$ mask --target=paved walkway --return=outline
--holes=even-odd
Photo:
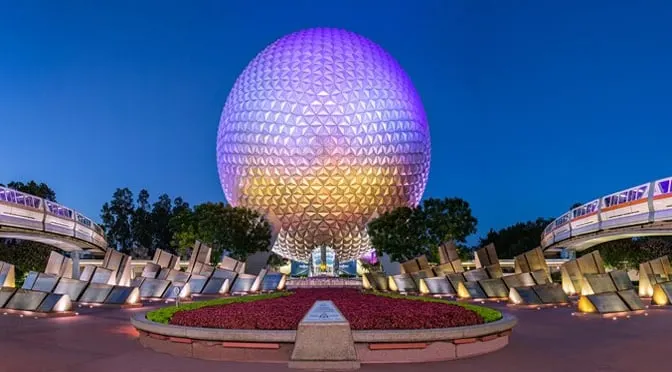
[[[651,309],[647,317],[641,316],[618,320],[572,317],[570,308],[538,310],[508,310],[519,318],[519,325],[514,329],[510,345],[495,353],[475,358],[441,363],[378,365],[364,365],[360,371],[396,372],[401,371],[566,371],[572,372],[668,370],[669,358],[672,352],[672,309]],[[155,352],[139,345],[136,332],[129,324],[128,318],[135,310],[84,309],[78,317],[55,319],[39,319],[0,315],[0,372],[65,371],[69,372],[172,371],[204,372],[209,371],[247,371],[252,372],[289,371],[285,364],[227,363],[181,358]],[[502,304],[494,307],[505,308]]]

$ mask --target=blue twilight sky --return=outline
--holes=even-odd
[[[154,198],[161,193],[183,197],[191,203],[224,200],[216,169],[215,144],[219,115],[233,81],[255,54],[276,39],[297,29],[319,26],[344,27],[374,40],[395,56],[413,80],[423,100],[429,118],[432,141],[432,166],[425,196],[459,196],[469,201],[479,222],[477,235],[523,220],[559,215],[574,203],[657,178],[672,175],[670,138],[672,134],[672,2],[594,1],[389,1],[107,1],[0,1],[0,182],[35,179],[50,184],[61,202],[99,220],[100,206],[109,199],[116,187],[147,188]]]

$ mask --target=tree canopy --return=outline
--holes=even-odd
[[[432,246],[437,246],[444,242],[451,240],[464,243],[467,237],[476,232],[477,219],[473,216],[469,203],[459,198],[446,198],[442,199],[430,198],[423,201],[421,208],[419,208],[422,214],[427,231],[428,237]]]
[[[180,197],[172,198],[166,194],[161,194],[152,204],[149,191],[142,189],[135,200],[132,191],[127,188],[118,188],[113,194],[111,201],[104,204],[101,210],[101,216],[108,241],[111,246],[137,257],[150,258],[158,248],[182,255],[186,254],[186,248],[190,247],[197,239],[213,247],[212,261],[218,260],[223,251],[227,251],[234,258],[244,260],[249,254],[270,249],[271,229],[270,225],[262,215],[249,209],[229,206],[222,203],[202,203],[193,208]]]
[[[424,217],[418,208],[400,207],[383,214],[368,223],[368,232],[371,244],[376,249],[376,253],[380,256],[385,253],[389,255],[392,260],[401,262],[430,252],[429,242],[424,225]]]
[[[479,246],[481,247],[494,242],[499,258],[510,258],[540,246],[541,240],[541,236],[545,227],[555,219],[551,218],[538,218],[534,221],[520,222],[496,231],[491,229],[488,233],[485,238],[480,238]]]
[[[36,196],[55,202],[56,202],[56,194],[54,190],[50,188],[47,184],[41,182],[39,185],[36,181],[32,180],[26,183],[17,181],[8,182],[7,187]]]
[[[180,228],[176,232],[175,239],[182,244],[198,239],[213,247],[213,260],[217,259],[225,250],[233,258],[240,260],[245,260],[247,256],[260,251],[268,251],[271,242],[272,230],[269,222],[259,213],[253,210],[241,207],[234,207],[221,203],[205,203],[196,206],[190,215],[185,209],[182,213],[176,214],[172,223]]]
[[[476,232],[477,220],[472,214],[469,204],[464,200],[457,198],[447,198],[441,199],[429,198],[416,208],[401,207],[384,213],[370,222],[367,227],[371,242],[378,255],[388,254],[393,261],[404,261],[425,254],[436,261],[439,244],[450,240],[464,242],[468,236]]]
[[[582,255],[594,251],[599,251],[605,265],[620,270],[638,269],[640,263],[658,258],[664,256],[668,256],[672,255],[672,238],[668,237],[643,237],[645,238],[624,239],[602,243],[582,252]]]
[[[172,199],[166,194],[162,194],[152,203],[150,199],[150,193],[142,188],[135,199],[132,191],[127,188],[117,188],[113,194],[111,201],[104,203],[101,209],[102,226],[106,233],[106,237],[109,245],[114,248],[137,257],[147,258],[152,257],[156,249],[163,249],[175,253],[185,253],[179,250],[194,243],[195,237],[188,241],[180,241],[174,238],[181,232],[182,225],[172,220],[178,216],[192,213],[189,204],[179,197]],[[180,245],[182,242],[185,246]]]
[[[138,247],[138,238],[133,236],[132,222],[135,209],[135,204],[133,198],[133,193],[127,188],[122,189],[118,188],[114,193],[111,201],[103,204],[101,217],[102,221],[102,226],[105,231],[108,244],[112,247],[126,253],[131,253],[134,247]],[[141,247],[148,249],[153,247]]]

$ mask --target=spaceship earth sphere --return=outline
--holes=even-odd
[[[430,161],[430,135],[426,116],[421,100],[410,79],[393,57],[375,43],[357,34],[340,29],[316,28],[291,33],[270,44],[251,61],[236,81],[223,108],[217,135],[217,162],[221,184],[229,204],[255,209],[265,214],[274,228],[275,238],[272,251],[296,261],[308,262],[312,249],[322,246],[332,247],[341,263],[356,258],[372,249],[366,229],[367,223],[381,213],[402,206],[415,206],[421,199],[428,177]]]

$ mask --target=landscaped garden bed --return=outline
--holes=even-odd
[[[300,321],[316,300],[332,300],[349,322],[353,330],[433,329],[478,325],[499,320],[503,315],[498,311],[483,307],[424,297],[412,297],[389,294],[369,293],[353,289],[298,289],[293,292],[277,293],[265,295],[226,298],[209,301],[186,304],[178,308],[168,307],[148,313],[147,318],[152,321],[160,323],[192,327],[235,329],[281,330],[296,330]]]
[[[388,293],[366,292],[355,289],[331,289],[306,289],[268,294],[226,298],[166,307],[146,313],[138,313],[131,318],[131,322],[139,332],[140,343],[144,346],[160,352],[209,360],[262,362],[290,362],[298,335],[298,324],[317,300],[332,300],[349,322],[358,361],[362,363],[412,363],[459,359],[493,352],[506,346],[516,321],[515,317],[489,308],[428,297],[414,297]]]

